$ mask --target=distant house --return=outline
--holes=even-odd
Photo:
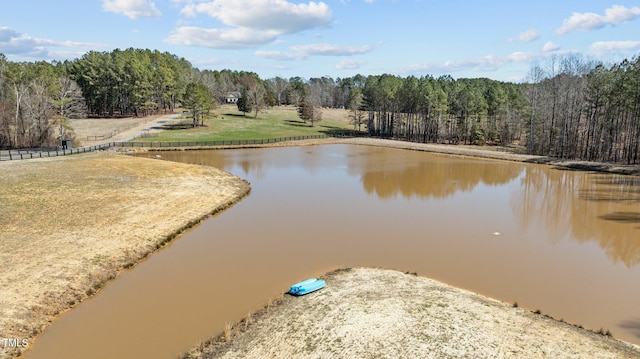
[[[239,98],[241,97],[241,94],[238,92],[229,92],[226,98],[226,103],[237,103]]]

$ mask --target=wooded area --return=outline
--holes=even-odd
[[[570,159],[638,164],[640,148],[640,57],[609,66],[574,55],[550,58],[545,64],[532,67],[525,83],[511,83],[485,79],[455,79],[450,76],[401,77],[387,74],[333,79],[329,77],[305,79],[299,77],[262,79],[253,72],[197,69],[184,59],[168,53],[137,49],[127,49],[108,52],[90,52],[75,61],[23,63],[10,62],[0,53],[0,148],[36,147],[57,145],[61,138],[72,136],[72,130],[67,124],[67,119],[91,116],[101,117],[138,116],[173,110],[178,105],[192,112],[195,126],[216,103],[225,103],[230,93],[240,93],[239,110],[254,113],[254,118],[266,107],[304,104],[300,113],[307,117],[311,110],[324,107],[348,109],[354,130],[365,130],[367,135],[421,142],[456,144],[490,144],[520,146],[533,154]]]

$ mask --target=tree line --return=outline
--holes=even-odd
[[[596,62],[587,62],[574,55],[559,59],[551,59],[545,67],[534,67],[531,72],[533,80],[527,87],[531,111],[528,135],[529,140],[528,147],[530,152],[554,157],[595,161],[635,164],[639,163],[640,141],[640,56],[608,67]]]
[[[83,117],[141,116],[161,112],[170,112],[180,105],[192,114],[194,126],[203,123],[203,118],[217,104],[225,102],[231,93],[239,96],[238,109],[255,117],[265,108],[284,105],[298,106],[301,118],[315,122],[321,119],[321,108],[342,108],[347,110],[354,130],[374,136],[429,143],[492,145],[512,145],[526,149],[527,153],[571,159],[639,164],[640,140],[640,61],[638,57],[608,66],[576,55],[550,58],[545,64],[532,66],[524,83],[503,82],[485,78],[455,79],[450,76],[399,76],[387,74],[341,78],[322,77],[306,79],[299,77],[261,79],[255,72],[224,70],[199,70],[185,60],[169,53],[131,48],[106,52],[89,52],[75,61],[55,62],[10,62],[0,53],[0,148],[33,147],[55,145],[60,138],[72,134],[67,119]]]

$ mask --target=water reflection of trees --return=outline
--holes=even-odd
[[[264,155],[264,151],[255,151],[249,152],[240,150],[234,151],[208,150],[197,150],[195,151],[187,151],[161,152],[159,156],[163,159],[185,163],[203,165],[214,167],[226,171],[231,171],[236,166],[242,169],[243,173],[233,173],[239,176],[252,176],[256,178],[263,178],[263,163],[265,163]],[[158,155],[154,153],[153,155],[149,154],[143,154],[147,157],[152,157]]]
[[[421,198],[446,198],[460,192],[471,191],[479,184],[496,185],[505,184],[517,177],[522,170],[522,165],[493,161],[467,160],[456,157],[429,155],[422,153],[406,153],[401,156],[394,152],[381,152],[373,156],[364,157],[364,162],[360,163],[363,158],[358,158],[359,163],[350,163],[350,172],[355,173],[359,172],[363,187],[368,194],[374,194],[383,199],[388,199],[400,195],[406,198],[415,196]]]
[[[592,174],[580,172],[553,170],[544,167],[533,166],[527,167],[526,176],[522,177],[523,190],[512,199],[512,206],[522,226],[542,226],[550,230],[551,241],[557,241],[569,234],[580,243],[595,241],[614,262],[621,262],[630,267],[640,262],[640,191],[640,178],[625,176]]]

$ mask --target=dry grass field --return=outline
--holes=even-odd
[[[488,298],[429,279],[392,270],[358,268],[333,272],[324,277],[328,285],[319,291],[300,297],[285,296],[258,314],[234,325],[228,325],[224,333],[186,354],[185,358],[360,358],[620,358],[639,358],[640,354],[638,347]]]
[[[214,168],[126,156],[107,152],[53,158],[19,161],[6,161],[0,163],[0,255],[0,338],[32,338],[46,327],[53,317],[93,294],[108,280],[116,276],[121,269],[132,265],[171,239],[178,233],[210,214],[225,208],[246,195],[251,188],[246,181]],[[15,356],[19,351],[0,347],[0,358]]]
[[[76,146],[91,146],[107,142],[116,141],[135,132],[140,131],[165,115],[154,115],[156,116],[119,118],[98,118],[76,119],[71,120],[69,124],[73,127],[76,137]]]

